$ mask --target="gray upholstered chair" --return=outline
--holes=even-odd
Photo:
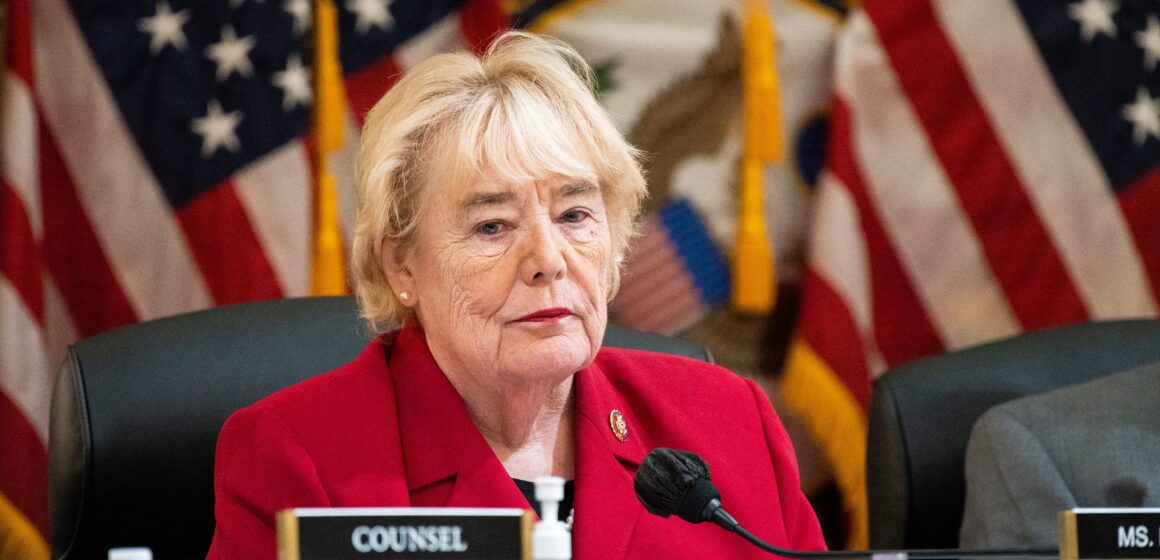
[[[1046,391],[1160,361],[1160,319],[1079,324],[1026,334],[913,362],[886,372],[875,384],[869,418],[867,477],[871,548],[957,548],[965,497],[964,458],[970,431],[977,418],[990,407],[1012,399]]]
[[[204,558],[214,530],[212,475],[217,434],[229,414],[279,389],[350,361],[365,345],[370,337],[358,316],[353,298],[305,298],[234,305],[129,326],[73,344],[58,376],[52,404],[49,461],[51,546],[53,559],[104,559],[108,548],[128,545],[152,547],[156,558]],[[668,337],[609,327],[604,344],[668,352],[712,361],[705,347]]]

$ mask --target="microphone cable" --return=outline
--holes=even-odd
[[[778,547],[766,542],[739,525],[731,530],[749,542],[768,552],[789,558],[869,558],[886,560],[891,559],[920,559],[924,560],[943,559],[956,559],[980,557],[1029,558],[1058,558],[1059,554],[1057,549],[1037,549],[1033,548],[1017,549],[919,549],[897,550],[850,550],[828,551],[800,551]]]

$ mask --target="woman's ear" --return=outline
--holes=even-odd
[[[397,299],[406,307],[413,307],[417,299],[415,289],[415,279],[408,265],[409,251],[407,245],[395,239],[386,239],[383,243],[380,258],[382,269]]]

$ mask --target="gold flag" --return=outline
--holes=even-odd
[[[782,143],[775,45],[772,23],[767,0],[745,0],[743,48],[744,144],[739,184],[737,232],[732,267],[732,306],[739,311],[753,313],[767,313],[773,310],[776,298],[776,286],[773,256],[764,213],[764,167],[785,157]]]
[[[311,268],[312,274],[311,290],[314,295],[343,295],[347,293],[345,263],[338,217],[337,183],[329,168],[329,155],[343,145],[344,95],[341,67],[338,50],[337,11],[332,0],[315,0],[315,50],[314,79],[315,99],[314,115],[316,179],[316,195]]]

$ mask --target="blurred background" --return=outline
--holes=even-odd
[[[453,49],[482,49],[497,32],[513,27],[553,35],[575,46],[597,71],[599,97],[628,138],[645,153],[651,195],[610,316],[618,324],[703,341],[722,365],[762,383],[792,434],[803,480],[833,549],[867,545],[865,484],[866,412],[873,380],[888,368],[922,357],[1045,327],[1103,319],[1156,316],[1160,283],[1160,93],[1160,7],[1152,0],[866,0],[317,0],[8,0],[0,4],[0,38],[5,46],[0,111],[0,533],[47,551],[46,444],[52,379],[68,344],[118,326],[213,306],[260,299],[348,293],[343,261],[354,218],[353,160],[362,116],[406,69],[429,55]]]

